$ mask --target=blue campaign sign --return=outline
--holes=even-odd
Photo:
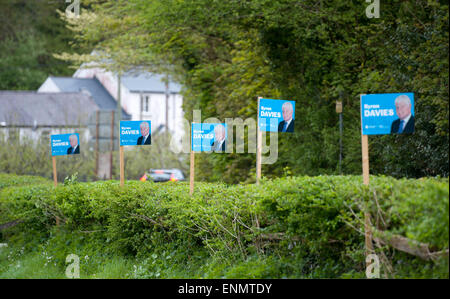
[[[392,134],[401,133],[413,133],[415,120],[414,113],[414,93],[391,93],[387,94],[375,94],[361,95],[361,114],[362,134],[367,135]]]
[[[138,121],[120,121],[120,146],[137,145],[151,145],[151,121],[143,120]]]
[[[290,101],[267,99],[260,99],[259,104],[258,110],[259,122],[259,131],[280,132],[294,132],[295,108],[295,101]]]
[[[51,135],[51,146],[52,156],[64,155],[79,154],[80,152],[79,137],[79,133],[73,133],[69,134],[65,134]]]
[[[192,151],[197,152],[201,152],[203,151],[208,152],[212,151],[217,152],[225,152],[226,148],[227,132],[227,123],[192,123],[191,132],[191,145]]]

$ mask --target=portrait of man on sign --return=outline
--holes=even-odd
[[[67,153],[68,155],[73,154],[79,154],[80,152],[79,142],[78,139],[77,135],[73,134],[69,136],[69,140],[71,147],[70,146],[67,150]]]
[[[285,102],[282,106],[282,111],[283,121],[280,122],[278,126],[278,132],[293,132],[294,130],[293,107],[291,103],[289,102]]]
[[[398,119],[394,120],[391,125],[391,133],[414,133],[414,124],[415,120],[412,114],[411,109],[412,107],[410,98],[406,95],[399,95],[395,100],[395,108]]]
[[[224,152],[226,147],[226,142],[225,138],[226,134],[225,128],[223,125],[219,124],[220,125],[216,125],[214,129],[214,133],[215,137],[211,145],[211,150],[215,152]]]
[[[151,140],[150,127],[148,122],[141,122],[140,125],[140,129],[141,135],[138,139],[137,141],[137,145],[151,145]]]

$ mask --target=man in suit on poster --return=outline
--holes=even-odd
[[[71,147],[68,148],[67,153],[68,155],[73,154],[78,154],[80,153],[80,149],[77,135],[75,134],[73,134],[69,136],[69,140]]]
[[[399,118],[391,123],[391,133],[414,133],[414,125],[415,121],[414,117],[411,113],[411,109],[412,107],[410,98],[406,95],[400,95],[395,99],[395,103],[396,113]]]
[[[225,136],[226,136],[225,127],[221,124],[215,126],[214,131],[215,137],[213,142],[211,145],[211,150],[215,152],[224,152],[226,147],[226,143]]]
[[[293,114],[293,107],[291,103],[290,102],[286,102],[282,105],[282,109],[283,121],[280,122],[278,126],[278,132],[293,132],[294,130],[294,119],[292,118]]]
[[[137,141],[137,145],[151,145],[151,140],[150,127],[148,122],[141,122],[140,125],[141,136],[139,137]]]

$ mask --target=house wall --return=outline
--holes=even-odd
[[[50,146],[50,135],[61,134],[66,134],[75,132],[78,133],[82,142],[89,142],[91,137],[89,130],[86,128],[65,128],[43,127],[34,128],[26,127],[0,127],[0,135],[4,141],[7,141],[9,137],[13,137],[18,138],[22,141],[30,140],[37,141],[42,136],[48,136],[49,144]]]
[[[12,128],[8,127],[0,127],[0,137],[4,142],[8,141],[9,137],[15,138],[19,138],[21,145],[30,140],[38,141],[41,136],[48,139],[48,153],[51,154],[50,135],[72,133],[74,132],[79,133],[80,139],[80,143],[87,144],[87,148],[82,148],[82,151],[90,151],[90,156],[98,158],[98,162],[97,177],[100,179],[110,179],[111,169],[111,152],[99,152],[97,157],[95,151],[95,142],[90,133],[89,129],[85,128],[63,128],[43,127],[39,127],[35,129],[27,127],[26,128],[16,127]]]
[[[166,97],[164,93],[147,93],[131,92],[121,83],[121,104],[123,109],[132,116],[131,120],[152,120],[152,134],[155,134],[160,125],[165,125],[165,121]],[[170,94],[168,106],[169,126],[169,130],[174,136],[175,140],[180,140],[181,147],[181,139],[184,134],[183,121],[184,113],[182,107],[183,99],[180,94]],[[87,69],[78,69],[72,77],[81,78],[92,78],[95,76],[117,102],[117,97],[118,81],[116,76],[112,73],[99,68],[91,68]],[[141,96],[150,95],[149,112],[142,112]]]
[[[152,133],[157,133],[159,126],[166,126],[166,95],[161,93],[135,93],[130,95],[130,100],[129,104],[132,109],[131,112],[133,116],[133,120],[139,120],[143,119],[152,121]],[[184,135],[183,128],[183,121],[184,113],[182,107],[182,97],[178,94],[170,94],[168,104],[168,130],[179,140]],[[144,105],[143,101],[145,96],[149,96],[149,112],[144,112],[142,106]],[[163,127],[162,131],[164,131]]]
[[[47,79],[40,87],[37,91],[38,92],[59,92],[61,91],[57,86],[52,80],[51,78],[47,78]]]
[[[103,86],[116,101],[117,101],[118,86],[117,81],[117,77],[111,72],[98,68],[90,68],[86,69],[79,69],[74,73],[73,78],[92,78],[96,77]],[[123,99],[126,93],[122,84],[121,89],[121,98]],[[122,107],[127,111],[122,102]]]

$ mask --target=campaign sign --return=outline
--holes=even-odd
[[[260,99],[259,104],[258,110],[259,120],[259,131],[280,132],[294,132],[295,108],[295,101],[290,101],[267,99]]]
[[[143,120],[139,121],[120,121],[120,146],[139,145],[151,145],[151,121]]]
[[[413,133],[415,120],[414,115],[414,93],[390,93],[388,94],[375,94],[361,95],[361,114],[362,134],[367,135],[392,134],[409,133]]]
[[[79,154],[80,152],[79,137],[79,133],[73,133],[69,134],[65,134],[51,135],[51,146],[52,156],[65,155]]]
[[[191,132],[191,145],[192,151],[197,152],[201,152],[203,151],[208,152],[212,151],[217,152],[225,152],[226,148],[227,130],[227,123],[192,123]]]

